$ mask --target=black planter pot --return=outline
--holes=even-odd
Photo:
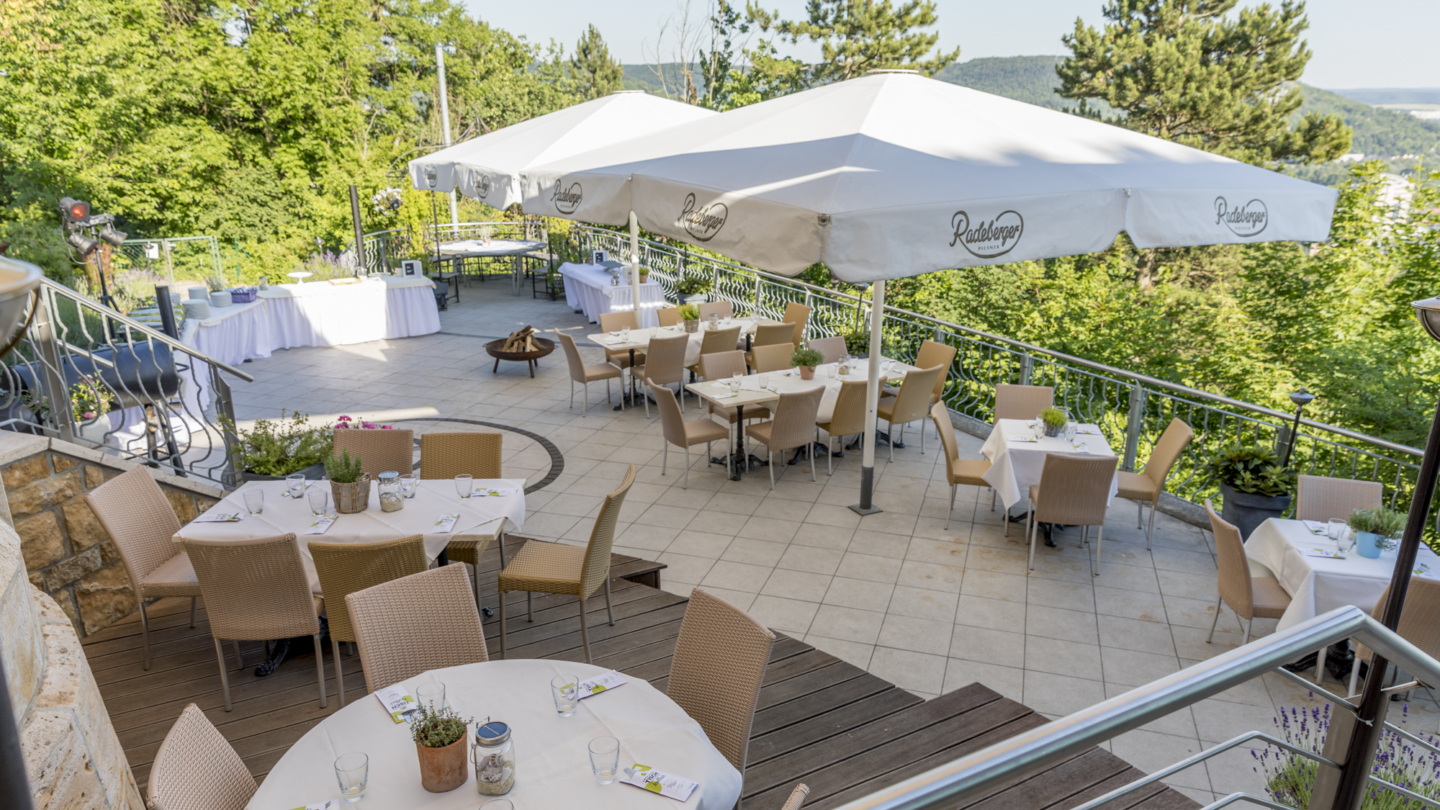
[[[1222,518],[1238,528],[1242,539],[1247,538],[1265,519],[1282,517],[1289,507],[1292,499],[1292,495],[1270,496],[1239,492],[1227,484],[1221,482],[1220,489],[1223,499]]]
[[[303,474],[307,480],[322,480],[325,474],[323,461],[294,472]],[[257,474],[247,470],[243,474],[245,481],[269,481],[284,480],[287,476],[274,476]]]

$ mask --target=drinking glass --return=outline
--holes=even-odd
[[[593,771],[598,784],[605,785],[613,783],[617,776],[619,756],[619,740],[612,737],[599,737],[589,743],[588,748]]]
[[[414,689],[415,697],[418,705],[427,706],[430,712],[438,711],[446,706],[446,688],[444,682],[430,682],[417,685]]]
[[[334,767],[337,780],[343,798],[348,802],[356,802],[363,797],[368,783],[368,756],[361,752],[350,752],[342,755],[335,760]]]
[[[494,799],[481,806],[485,810],[514,810],[514,806],[512,802],[506,799]]]
[[[560,675],[551,680],[552,697],[558,714],[563,717],[572,716],[578,704],[578,678],[573,675]]]
[[[264,501],[264,491],[254,487],[244,490],[244,502],[248,512],[253,515],[258,515],[263,513]]]
[[[769,378],[768,374],[762,373],[756,375],[757,382],[761,390],[768,390]]]
[[[303,474],[297,473],[286,476],[287,488],[287,493],[289,497],[298,499],[305,488],[305,478]]]
[[[629,343],[630,328],[627,326],[623,326],[620,331],[621,331],[621,335],[620,335],[622,343]]]
[[[473,476],[469,474],[460,474],[455,476],[454,481],[457,494],[462,499],[469,497],[473,490]]]
[[[407,499],[413,499],[418,488],[418,476],[412,473],[407,473],[399,476],[403,497]]]
[[[1339,519],[1329,519],[1327,522],[1326,530],[1328,538],[1338,543],[1343,539],[1345,531],[1347,527],[1346,521]]]
[[[322,488],[317,487],[307,493],[307,497],[312,515],[319,517],[328,513],[328,507],[329,493]]]

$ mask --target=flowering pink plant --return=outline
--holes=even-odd
[[[389,430],[394,428],[390,425],[381,425],[373,422],[362,420],[357,422],[348,415],[340,415],[334,429],[376,429]]]

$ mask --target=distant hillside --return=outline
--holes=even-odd
[[[1378,88],[1374,89],[1342,89],[1328,91],[1352,100],[1371,105],[1408,104],[1440,104],[1440,88]]]
[[[662,96],[666,95],[662,88],[660,77],[656,73],[656,66],[641,64],[628,64],[622,66],[624,71],[623,80],[624,90],[641,90],[656,95]],[[659,66],[671,95],[676,97],[683,86],[681,63],[665,63]],[[703,92],[704,84],[704,76],[696,69],[692,69],[693,79],[697,86],[697,92]]]
[[[1054,68],[1061,58],[1052,55],[979,58],[951,65],[940,72],[935,78],[992,94],[1051,108],[1063,109],[1075,107],[1077,102],[1059,97],[1053,90],[1060,84]]]
[[[1300,114],[1312,111],[1339,115],[1353,130],[1352,151],[1370,156],[1429,155],[1440,155],[1440,124],[1419,119],[1404,112],[1380,108],[1329,91],[1300,84],[1305,100]]]

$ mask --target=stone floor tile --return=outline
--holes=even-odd
[[[876,646],[914,651],[943,656],[950,652],[953,623],[948,621],[941,622],[896,615],[886,615]]]
[[[1087,611],[1093,614],[1095,610],[1095,588],[1090,582],[1075,583],[1035,578],[1031,577],[1027,584],[1027,600],[1029,604],[1073,610]]]
[[[770,567],[775,566],[788,547],[786,544],[738,537],[732,539],[720,559]]]
[[[762,595],[758,595],[748,609],[748,613],[755,619],[766,626],[796,637],[802,637],[809,630],[819,606],[813,602]]]
[[[880,582],[893,583],[897,581],[903,561],[898,559],[859,554],[844,553],[835,574],[839,576]]]
[[[834,605],[822,605],[816,615],[812,625],[813,632],[832,638],[867,644],[876,644],[886,614],[875,611],[868,611]]]
[[[1102,646],[1101,652],[1106,682],[1130,686],[1140,686],[1173,674],[1181,669],[1181,662],[1173,655],[1157,654]]]
[[[808,633],[803,640],[807,644],[862,669],[868,669],[874,649],[874,645],[825,637],[812,633]]]
[[[1024,602],[989,598],[962,593],[959,598],[955,618],[957,625],[961,625],[1004,630],[1015,632],[1019,628],[1023,628],[1027,611],[1027,607]]]
[[[1153,622],[1103,615],[1097,615],[1101,646],[1172,656],[1176,655],[1175,643],[1167,626]]]
[[[980,683],[1005,697],[1018,702],[1023,702],[1025,671],[1021,669],[994,664],[954,658],[949,658],[942,692],[946,693],[965,687],[972,683]]]
[[[1016,668],[1024,668],[1025,639],[1022,633],[958,625],[954,628],[948,657]]]
[[[818,602],[822,601],[829,587],[832,576],[782,569],[776,569],[771,572],[760,590],[761,594]]]
[[[901,688],[923,695],[940,694],[944,685],[947,660],[944,656],[891,648],[877,644],[868,670],[878,677],[894,683]]]
[[[1066,716],[1100,702],[1104,699],[1104,687],[1101,681],[1084,679],[1071,675],[1059,675],[1027,668],[1024,675],[1024,694],[1021,702],[1038,712],[1059,716]]]
[[[1027,636],[1025,643],[1025,666],[1028,671],[1044,672],[1086,680],[1103,681],[1103,670],[1099,645],[1044,638],[1036,636]]]
[[[661,582],[671,579],[697,582],[702,581],[716,562],[712,559],[665,552],[656,557],[656,561],[664,563],[669,567],[662,572]]]
[[[1084,611],[1074,611],[1033,604],[1027,606],[1024,632],[1029,635],[1088,644],[1100,644],[1095,614]]]
[[[790,545],[816,547],[833,549],[839,551],[844,551],[848,549],[854,530],[848,530],[835,527],[807,523],[802,525],[790,541]]]
[[[770,573],[770,568],[727,561],[716,561],[700,584],[707,586],[713,586],[743,591],[759,592],[764,582]]]
[[[962,597],[972,596],[1025,603],[1028,579],[1022,576],[983,571],[968,571],[964,574],[960,591]]]
[[[1111,739],[1112,753],[1145,772],[1152,773],[1195,755],[1203,750],[1199,740],[1193,737],[1174,736],[1136,729]],[[1211,785],[1208,773],[1203,763],[1166,778],[1166,783],[1208,791]]]
[[[907,556],[907,550],[911,541],[909,536],[881,533],[862,527],[852,535],[848,550],[855,553],[903,559]]]
[[[823,600],[824,603],[885,613],[890,606],[894,586],[884,583],[841,577],[837,576],[831,581],[830,586]],[[949,623],[951,616],[946,616],[941,620]]]
[[[757,594],[714,587],[702,587],[706,592],[725,600],[741,610],[748,612],[757,598]]]
[[[954,622],[959,594],[905,586],[896,586],[892,593],[887,612],[893,615],[899,615],[932,620]]]
[[[901,566],[896,584],[912,587],[956,593],[960,592],[963,580],[967,573],[965,569],[955,566],[907,559]]]
[[[1136,591],[1124,590],[1098,585],[1094,588],[1097,614],[1168,624],[1165,600],[1157,593],[1152,594]]]

